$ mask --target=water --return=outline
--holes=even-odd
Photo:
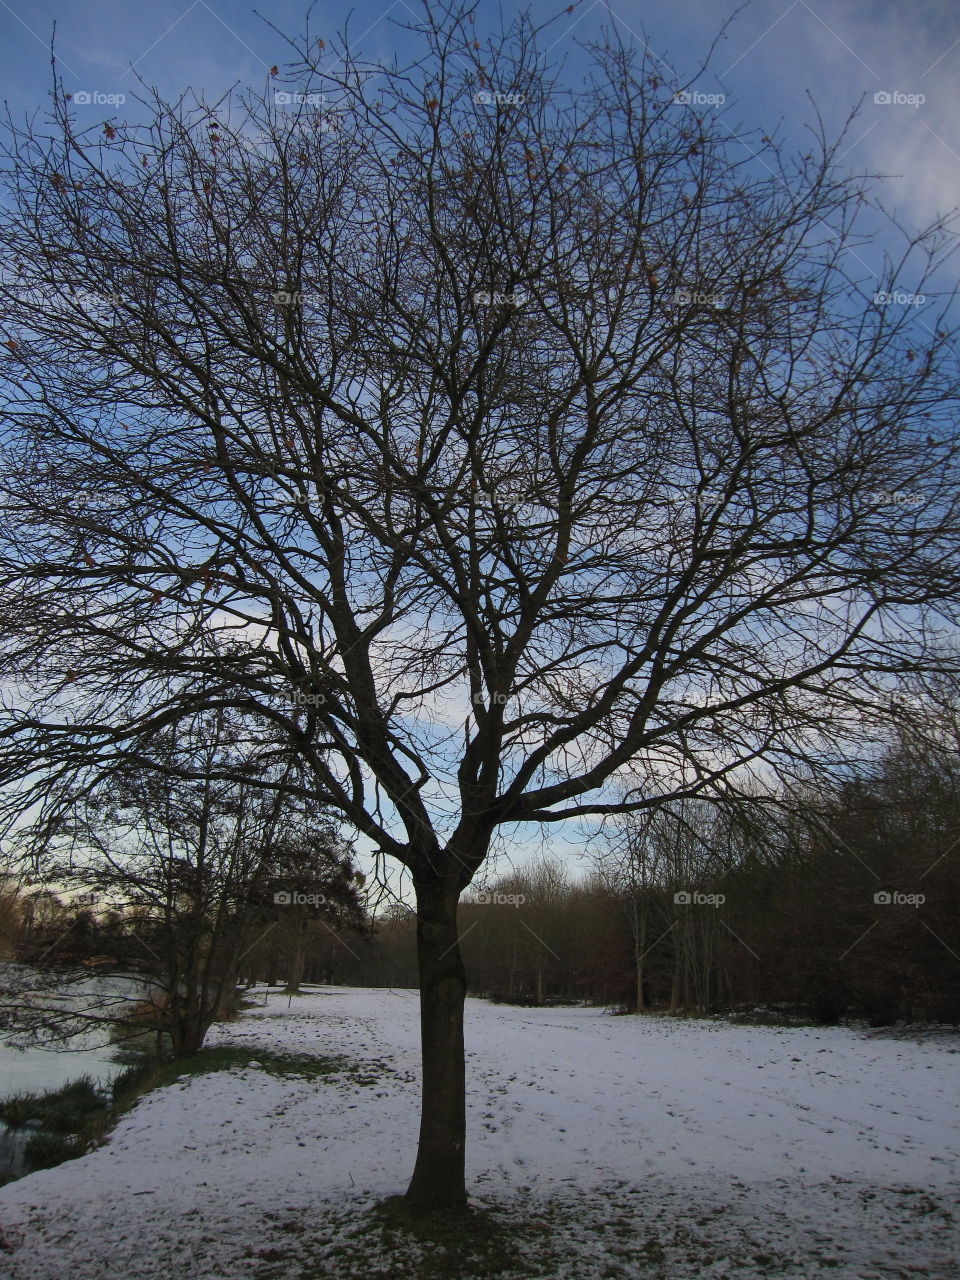
[[[123,1066],[110,1060],[116,1051],[116,1045],[65,1052],[32,1048],[19,1050],[0,1043],[0,1099],[21,1092],[37,1093],[58,1088],[81,1076],[88,1074],[99,1079],[104,1086]]]
[[[57,1089],[87,1074],[105,1088],[124,1065],[113,1060],[118,1047],[108,1041],[108,1028],[101,1027],[73,1040],[71,1050],[32,1047],[21,1049],[10,1046],[0,1037],[0,1099],[19,1093],[40,1093]],[[11,1130],[0,1122],[0,1179],[5,1174],[19,1175],[23,1170],[23,1149],[30,1136],[30,1130]],[[93,978],[72,990],[63,1003],[88,1002],[90,996],[108,991],[126,995],[135,994],[140,985],[132,979],[103,980]]]
[[[0,1099],[20,1092],[39,1093],[59,1088],[83,1075],[90,1075],[105,1088],[123,1065],[110,1060],[117,1049],[114,1045],[67,1052],[57,1052],[38,1049],[17,1050],[0,1043]],[[24,1172],[23,1160],[24,1148],[31,1134],[31,1128],[13,1130],[0,1122],[0,1181],[7,1175],[19,1176]]]

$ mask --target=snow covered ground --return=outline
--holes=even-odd
[[[85,1157],[0,1188],[0,1276],[5,1280],[269,1280],[352,1276],[657,1277],[936,1277],[960,1277],[960,1037],[950,1034],[917,1039],[838,1028],[772,1028],[660,1017],[614,1017],[594,1009],[521,1009],[468,1001],[468,1184],[513,1262],[501,1271],[473,1270],[466,1253],[440,1269],[436,1252],[372,1225],[365,1209],[403,1189],[413,1165],[418,1117],[418,1004],[412,991],[330,988],[291,1003],[278,994],[239,1022],[216,1028],[211,1043],[240,1043],[258,1050],[345,1056],[365,1069],[312,1081],[277,1077],[253,1067],[188,1078],[146,1097],[121,1121],[106,1145]]]

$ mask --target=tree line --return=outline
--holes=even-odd
[[[873,770],[819,796],[812,788],[791,809],[731,812],[698,800],[666,806],[645,821],[624,823],[585,875],[558,858],[542,857],[529,867],[494,879],[485,891],[467,894],[460,910],[461,939],[470,993],[498,1000],[539,1005],[579,1001],[626,1010],[698,1015],[725,1012],[768,1018],[801,1018],[828,1024],[847,1017],[884,1025],[902,1020],[960,1022],[960,766],[956,750],[904,740],[888,751]],[[364,985],[416,985],[415,915],[401,906],[379,921],[373,935],[355,941],[355,955],[341,955],[339,981]]]

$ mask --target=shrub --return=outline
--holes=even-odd
[[[86,1143],[77,1137],[60,1133],[38,1130],[27,1142],[24,1153],[25,1168],[30,1172],[57,1166],[67,1160],[79,1157],[84,1153]]]

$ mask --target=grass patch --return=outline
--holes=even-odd
[[[696,1280],[708,1274],[729,1274],[751,1280],[784,1280],[812,1275],[776,1246],[758,1247],[753,1226],[728,1226],[722,1205],[698,1220],[696,1206],[654,1205],[636,1187],[623,1182],[617,1187],[584,1189],[580,1194],[543,1200],[520,1192],[462,1213],[422,1213],[399,1196],[359,1210],[326,1204],[317,1215],[264,1214],[267,1228],[260,1246],[251,1246],[246,1255],[250,1280],[383,1280],[541,1280],[588,1275],[594,1280]]]
[[[250,1280],[404,1280],[551,1280],[583,1274],[601,1280],[699,1280],[707,1274],[726,1274],[759,1280],[809,1275],[776,1249],[759,1250],[748,1237],[731,1240],[709,1224],[706,1230],[689,1221],[661,1220],[631,1201],[631,1194],[588,1191],[575,1204],[566,1199],[537,1204],[508,1202],[453,1215],[416,1213],[402,1197],[394,1197],[360,1213],[325,1210],[321,1229],[307,1218],[288,1219],[267,1213],[273,1228],[269,1242],[248,1251]]]
[[[316,1080],[338,1075],[361,1085],[379,1084],[383,1074],[392,1070],[386,1063],[358,1063],[342,1057],[320,1057],[303,1054],[280,1054],[261,1049],[227,1045],[204,1049],[191,1057],[160,1062],[144,1054],[113,1077],[109,1096],[100,1091],[92,1077],[84,1076],[56,1090],[37,1095],[17,1094],[0,1102],[0,1120],[12,1128],[38,1126],[24,1148],[25,1172],[49,1168],[82,1155],[102,1142],[120,1117],[147,1093],[188,1078],[219,1072],[253,1068],[278,1078]]]
[[[399,1268],[397,1275],[408,1268],[426,1280],[457,1276],[498,1277],[502,1278],[535,1275],[531,1267],[531,1258],[543,1259],[548,1242],[546,1238],[532,1240],[530,1224],[521,1229],[517,1224],[499,1220],[487,1211],[472,1209],[457,1214],[427,1213],[415,1211],[403,1197],[392,1197],[378,1204],[369,1215],[369,1222],[383,1252],[399,1259],[406,1253],[411,1263],[416,1259],[416,1267]]]
[[[738,1025],[787,1027],[814,1027],[824,1025],[809,1014],[793,1007],[779,1006],[760,1006],[750,1009],[736,1009],[709,1016],[716,1020],[722,1020]]]
[[[360,1064],[341,1057],[321,1057],[304,1054],[282,1054],[232,1044],[203,1049],[191,1056],[162,1062],[146,1059],[127,1068],[118,1074],[113,1081],[113,1101],[118,1112],[126,1111],[142,1096],[155,1089],[168,1086],[186,1077],[195,1077],[217,1072],[254,1068],[278,1078],[296,1078],[312,1080],[338,1075],[347,1076],[356,1083],[377,1083],[381,1077],[370,1073],[370,1067],[383,1067],[387,1070],[386,1064]]]
[[[0,1118],[10,1129],[36,1128],[24,1147],[23,1160],[25,1173],[53,1167],[67,1160],[76,1158],[101,1141],[114,1117],[109,1098],[101,1091],[92,1077],[84,1076],[57,1089],[38,1094],[20,1094],[9,1097],[0,1102]]]
[[[32,1172],[53,1167],[83,1155],[88,1147],[89,1141],[76,1136],[39,1130],[30,1137],[24,1151],[25,1166],[28,1172]]]
[[[522,1223],[473,1208],[457,1214],[425,1213],[413,1209],[403,1197],[391,1197],[360,1215],[325,1215],[326,1230],[317,1234],[299,1219],[277,1221],[277,1230],[288,1236],[290,1243],[277,1243],[251,1252],[254,1280],[366,1280],[370,1275],[398,1280],[467,1280],[525,1280],[556,1275],[558,1257],[551,1244],[549,1223],[528,1217]]]
[[[84,1076],[58,1089],[38,1094],[22,1094],[14,1095],[0,1102],[0,1119],[11,1128],[21,1128],[30,1122],[37,1122],[44,1130],[59,1134],[79,1134],[93,1117],[107,1114],[110,1103],[91,1076]]]

